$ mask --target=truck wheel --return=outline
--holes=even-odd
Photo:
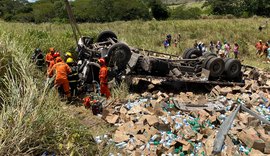
[[[131,57],[131,51],[129,47],[126,44],[122,43],[117,43],[113,45],[108,49],[108,61],[109,59],[108,65],[111,66],[117,66],[119,70],[125,69],[126,65],[130,59]]]
[[[225,67],[225,63],[224,62],[221,58],[214,57],[212,58],[208,61],[206,66],[207,68],[210,72],[210,76],[213,77],[219,77],[223,72]]]
[[[214,53],[210,52],[205,52],[204,54],[203,52],[203,57],[208,58],[206,57],[212,56],[216,57],[218,56]]]
[[[210,62],[208,61],[214,57],[215,56],[210,56],[206,57],[203,61],[202,66],[202,68],[206,68],[205,69],[207,68],[207,63]]]
[[[113,39],[114,42],[117,42],[117,37],[115,33],[111,31],[104,31],[100,33],[97,38],[97,42],[101,42],[108,41],[108,37],[109,38]]]
[[[239,60],[235,59],[228,59],[225,63],[225,73],[227,78],[236,78],[238,75],[239,77],[239,75],[241,71],[241,64]]]
[[[190,49],[186,49],[182,55],[182,58],[185,59],[186,59],[186,55],[189,51],[195,49],[193,48],[188,48]]]
[[[198,49],[192,48],[194,49],[190,49],[186,54],[184,59],[188,59],[195,58],[202,56],[201,50],[200,52]]]

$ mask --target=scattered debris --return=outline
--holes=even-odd
[[[222,87],[218,86],[214,87],[210,94],[202,95],[197,95],[192,92],[182,92],[178,94],[168,94],[160,91],[146,92],[140,94],[133,94],[128,97],[126,101],[112,103],[104,109],[103,118],[108,122],[118,127],[113,134],[108,134],[109,138],[103,139],[103,142],[112,143],[118,148],[122,150],[122,155],[127,155],[131,154],[136,155],[171,155],[175,154],[186,155],[210,155],[214,153],[221,153],[221,155],[262,155],[270,153],[270,111],[269,100],[270,96],[267,83],[258,82],[264,73],[257,71],[261,74],[256,76],[256,80],[252,80],[251,76],[247,76],[245,86]],[[100,143],[104,137],[100,137],[97,143]]]

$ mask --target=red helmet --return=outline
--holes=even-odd
[[[105,59],[104,58],[100,58],[99,60],[98,58],[98,62],[103,65],[104,63],[105,65]]]
[[[58,52],[57,52],[53,54],[54,59],[55,58],[60,57],[60,53]]]
[[[57,57],[56,59],[56,63],[61,62],[63,61],[61,57]]]

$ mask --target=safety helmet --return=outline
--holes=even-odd
[[[66,61],[66,63],[74,63],[74,62],[73,58],[68,58]]]
[[[61,57],[57,57],[56,59],[56,63],[61,62],[62,62],[62,58]]]
[[[99,60],[98,58],[98,62],[103,65],[104,63],[105,65],[105,59],[104,58],[100,58]]]
[[[36,48],[35,51],[35,53],[37,53],[41,52],[41,49],[40,48]]]
[[[54,59],[55,58],[60,57],[60,53],[58,52],[57,52],[53,54]]]
[[[72,53],[71,52],[67,52],[66,51],[65,56],[72,57]]]
[[[50,53],[51,52],[55,52],[55,49],[53,48],[49,48]]]

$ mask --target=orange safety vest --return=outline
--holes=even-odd
[[[52,76],[55,70],[56,74],[56,76],[55,80],[66,79],[68,79],[68,74],[70,74],[72,72],[71,69],[66,63],[62,62],[57,62],[59,63],[54,64],[52,68],[49,72],[49,76]]]

